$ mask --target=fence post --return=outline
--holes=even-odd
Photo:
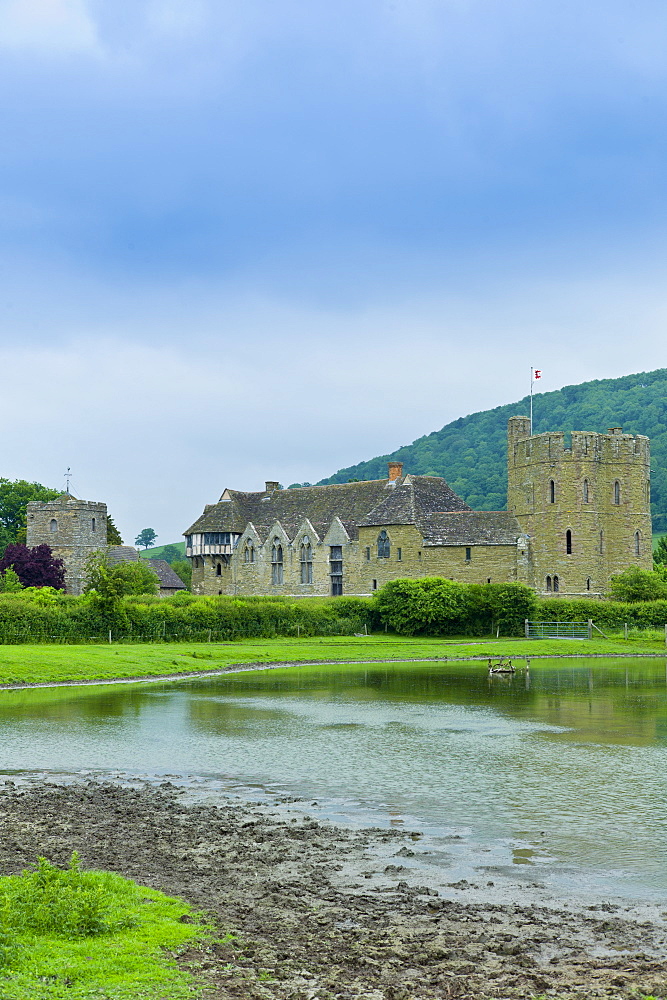
[[[592,619],[588,619],[587,626],[588,624],[588,639],[591,640],[592,638],[592,630],[593,624]]]
[[[525,638],[528,639],[529,637],[529,620],[525,619],[524,625],[525,631]]]
[[[627,621],[624,625],[624,637],[626,641],[628,638],[628,624]]]
[[[110,645],[112,642],[112,631],[113,630],[109,629],[109,632],[108,641]]]
[[[667,647],[667,623],[665,626],[665,644]]]

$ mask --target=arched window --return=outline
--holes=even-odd
[[[646,485],[646,501],[647,505],[649,505],[651,501],[651,494],[650,481],[647,480]]]
[[[583,497],[583,502],[587,504],[590,503],[590,488],[588,479],[584,479],[583,484],[583,491],[582,489]]]
[[[559,579],[557,575],[554,575],[553,580],[553,589],[554,593],[559,591]]]
[[[283,570],[283,550],[278,537],[273,540],[271,559],[272,565],[272,585],[282,585],[284,581]]]
[[[572,533],[569,528],[566,532],[566,554],[572,554]]]
[[[587,577],[586,586],[587,591],[590,591],[591,589],[591,579]]]
[[[301,584],[312,584],[313,577],[312,548],[309,537],[305,534],[302,539],[300,550]]]
[[[58,525],[57,521],[54,517],[50,522],[50,531],[53,532],[57,531],[58,527]]]
[[[92,531],[95,532],[96,530],[96,518],[93,517],[92,520]]]
[[[637,530],[634,535],[634,545],[635,555],[638,556],[640,555],[641,541],[641,537],[640,532],[641,531]]]
[[[216,574],[217,576],[221,576],[222,570],[222,566],[220,562],[218,562],[216,566]]]
[[[390,558],[390,540],[385,530],[383,530],[378,537],[377,546],[378,554],[378,558]]]
[[[599,533],[599,553],[602,554],[604,550],[604,532],[601,530]]]
[[[552,478],[549,483],[549,502],[553,504],[555,501],[555,483]]]
[[[552,590],[552,580],[550,575],[549,574],[546,578],[546,588],[547,592],[551,592]]]
[[[253,563],[255,560],[255,554],[254,547],[251,542],[247,542],[244,551],[244,563]]]
[[[621,499],[621,490],[620,483],[617,479],[614,483],[613,497],[613,501],[614,505],[620,505]]]

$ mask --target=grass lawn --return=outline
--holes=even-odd
[[[251,639],[222,643],[206,643],[99,645],[0,645],[0,684],[57,683],[63,681],[115,679],[192,673],[229,669],[235,665],[309,662],[318,661],[361,661],[512,656],[519,657],[553,656],[666,654],[664,639],[654,632],[654,638],[571,640],[543,640],[471,638],[424,639],[379,635],[363,637],[344,637]]]
[[[165,1000],[191,1000],[202,995],[192,975],[179,969],[170,956],[203,939],[208,931],[185,903],[111,873],[56,869],[42,859],[40,865],[19,875],[0,878],[3,924],[0,936],[0,996],[6,1000]]]

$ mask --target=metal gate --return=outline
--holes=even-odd
[[[535,638],[562,638],[591,639],[593,626],[592,620],[581,622],[555,621],[550,622],[525,620],[525,635],[526,639]]]

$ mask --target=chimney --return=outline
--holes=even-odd
[[[395,461],[388,461],[388,477],[390,481],[394,481],[402,477],[403,471],[403,463]]]
[[[279,482],[275,481],[265,481],[265,489],[266,493],[271,493],[278,490],[280,486]]]

